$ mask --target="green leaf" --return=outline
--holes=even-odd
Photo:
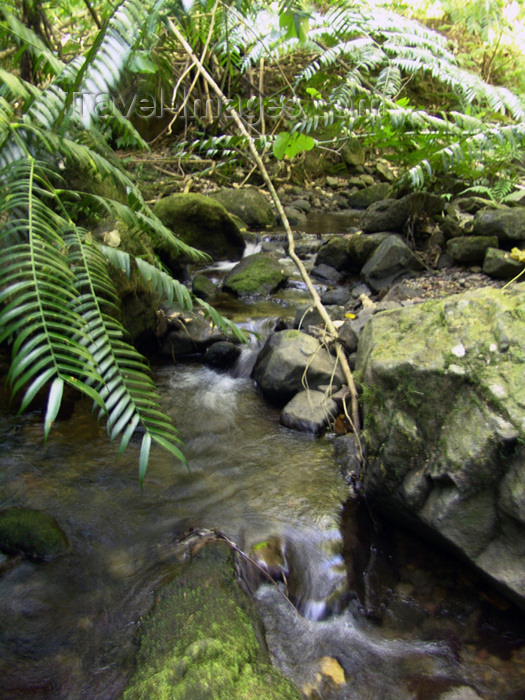
[[[145,74],[153,74],[158,71],[158,67],[149,57],[149,52],[145,51],[138,51],[132,58],[128,65],[129,69],[132,73]]]
[[[55,375],[55,368],[50,368],[45,372],[37,376],[37,377],[28,388],[24,396],[19,409],[19,413],[23,413],[30,404],[40,389],[44,387],[47,382]]]
[[[44,427],[44,434],[46,440],[50,429],[58,414],[60,408],[63,392],[64,380],[58,376],[51,385],[48,397]]]
[[[298,39],[302,44],[306,41],[309,25],[309,14],[305,12],[301,11],[286,10],[279,15],[279,27],[285,32],[284,39]]]
[[[302,133],[296,132],[292,134],[289,132],[282,132],[277,135],[273,145],[273,153],[276,158],[280,160],[287,158],[292,159],[300,152],[312,150],[316,142],[312,137]]]
[[[322,99],[322,95],[321,94],[316,88],[312,87],[307,87],[306,90],[307,94],[311,95],[314,99]]]

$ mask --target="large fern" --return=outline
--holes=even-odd
[[[305,36],[291,36],[286,24],[281,21],[284,12],[290,12],[304,22],[305,13],[298,2],[280,3],[279,7],[260,7],[256,3],[248,16],[232,10],[227,26],[229,46],[234,45],[235,54],[241,57],[240,70],[256,69],[261,57],[277,66],[289,54],[296,54],[299,63],[307,64],[296,73],[294,89],[301,102],[288,93],[287,104],[295,112],[286,125],[290,130],[322,135],[324,144],[341,145],[351,132],[362,134],[372,145],[377,132],[377,147],[385,145],[381,134],[386,128],[399,133],[399,144],[393,151],[408,148],[410,137],[404,142],[405,134],[414,133],[420,160],[414,164],[408,159],[404,179],[419,187],[437,172],[478,157],[484,148],[498,141],[523,142],[522,124],[525,119],[525,106],[522,100],[508,89],[486,83],[477,74],[462,69],[448,47],[445,37],[415,21],[368,3],[340,0],[331,4],[325,12],[313,10],[308,14],[308,30]],[[449,110],[432,111],[397,103],[406,86],[414,79],[442,85],[447,94]],[[456,115],[472,114],[476,123],[463,130]],[[317,99],[311,100],[306,95],[305,88],[318,90]],[[220,52],[227,45],[224,37],[219,37],[217,45]]]
[[[127,334],[119,321],[119,302],[107,267],[116,261],[113,251],[102,246],[74,220],[72,213],[79,200],[105,210],[132,230],[151,235],[157,247],[165,246],[196,260],[207,257],[182,242],[161,223],[144,201],[140,191],[116,161],[97,127],[97,113],[81,114],[71,96],[74,89],[100,94],[115,88],[128,59],[155,22],[163,3],[126,0],[119,4],[87,54],[64,67],[57,62],[53,66],[58,76],[42,90],[6,73],[0,93],[0,342],[10,344],[12,356],[8,377],[13,393],[23,392],[19,410],[25,410],[40,392],[47,391],[44,429],[46,438],[57,416],[66,384],[88,396],[98,407],[100,417],[105,417],[110,440],[120,440],[119,455],[138,431],[142,434],[138,473],[142,484],[148,463],[152,441],[160,445],[185,463],[176,430],[163,412],[147,362],[127,341]],[[135,267],[157,294],[173,302],[174,294],[180,307],[191,312],[194,300],[186,289],[162,270],[138,259]],[[80,170],[91,178],[110,178],[123,194],[122,200],[70,189],[61,174],[65,167]],[[214,322],[243,339],[242,333],[210,307],[199,302]],[[34,42],[34,37],[13,21],[21,41]],[[130,268],[130,256],[119,250],[121,260]]]

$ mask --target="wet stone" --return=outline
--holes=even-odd
[[[42,511],[19,507],[0,510],[0,550],[9,554],[22,554],[31,559],[47,561],[69,551],[69,542],[67,537],[55,519],[50,515]]]

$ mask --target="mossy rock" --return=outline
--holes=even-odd
[[[238,217],[249,227],[255,229],[264,229],[276,227],[276,218],[272,209],[269,203],[262,193],[255,189],[249,188],[243,189],[223,189],[209,195],[210,197],[222,204],[229,213]]]
[[[53,517],[42,511],[19,507],[15,507],[0,511],[0,550],[8,554],[22,554],[31,559],[48,561],[68,551],[70,546],[67,537]]]
[[[123,695],[123,700],[210,700],[246,700],[256,698],[268,700],[299,700],[301,695],[296,686],[271,665],[262,630],[253,605],[236,584],[232,553],[226,544],[215,542],[202,547],[185,567],[184,571],[161,591],[158,602],[142,626],[136,669]]]
[[[348,195],[348,205],[350,208],[365,209],[373,203],[386,199],[390,193],[390,186],[386,183],[376,183]]]
[[[498,248],[498,240],[496,236],[462,236],[449,239],[447,243],[446,251],[457,263],[482,263],[486,253],[489,248]]]
[[[211,301],[216,298],[218,291],[217,287],[209,278],[202,274],[196,274],[192,281],[192,290],[195,296],[207,301]]]
[[[287,275],[280,264],[275,260],[263,254],[257,253],[246,257],[227,275],[223,283],[223,290],[236,296],[243,297],[270,294],[285,285],[287,281]]]
[[[351,265],[351,259],[349,251],[349,241],[348,237],[339,235],[329,239],[319,250],[315,262],[315,267],[323,264],[328,265],[341,272],[349,270]]]
[[[204,195],[189,193],[185,194],[174,194],[160,200],[155,206],[153,211],[166,226],[185,243],[207,253],[215,260],[239,260],[242,256],[245,246],[245,241],[238,226],[220,203]]]
[[[483,264],[483,272],[492,277],[498,279],[511,279],[517,276],[523,270],[524,265],[511,257],[510,252],[489,247],[486,252]]]
[[[353,272],[358,272],[373,254],[379,246],[390,234],[386,232],[380,233],[360,234],[356,234],[351,236],[348,241],[348,251],[351,262],[349,269]]]
[[[522,342],[525,335],[525,285],[517,284],[505,291],[488,287],[373,315],[365,326],[358,345],[356,371],[362,385],[363,437],[366,443],[367,462],[363,484],[368,499],[390,516],[404,520],[411,526],[448,544],[483,572],[508,595],[525,609],[525,559],[522,554],[525,535],[525,354]]]

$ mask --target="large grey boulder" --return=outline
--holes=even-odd
[[[409,218],[415,221],[435,216],[443,211],[445,203],[441,197],[425,192],[413,192],[399,199],[386,199],[371,204],[361,217],[360,224],[363,231],[370,233],[386,231],[401,233]]]
[[[392,199],[385,199],[371,204],[362,215],[360,219],[360,226],[363,231],[368,233],[383,232],[387,231],[392,232],[401,232],[408,219],[409,213],[409,207],[405,197],[400,200]]]
[[[318,251],[315,262],[315,266],[323,265],[327,265],[339,271],[348,271],[351,267],[351,259],[349,249],[349,238],[345,235],[338,235],[329,239]]]
[[[348,252],[351,263],[350,271],[358,273],[364,265],[377,249],[382,242],[391,235],[387,231],[367,234],[355,234],[350,236],[348,240]]]
[[[290,329],[274,333],[269,337],[258,356],[253,371],[253,377],[259,389],[265,398],[282,406],[292,399],[294,395],[305,388],[316,389],[320,386],[332,384],[336,387],[344,382],[342,371],[336,365],[336,360],[321,344],[317,339],[298,330]]]
[[[363,382],[362,401],[368,456],[364,480],[365,494],[386,512],[443,541],[465,556],[520,605],[525,608],[525,347],[525,285],[517,285],[506,293],[495,289],[477,290],[374,316],[364,328],[357,352],[357,368]]]
[[[255,229],[263,229],[275,227],[276,223],[276,219],[273,211],[268,201],[262,193],[253,188],[233,189],[228,188],[211,193],[209,196],[224,206],[228,211],[241,219],[249,227]]]

